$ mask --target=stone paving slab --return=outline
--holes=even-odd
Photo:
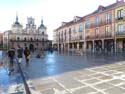
[[[33,82],[36,87],[36,91],[37,90],[41,91],[42,94],[56,94],[54,90],[54,88],[60,91],[61,92],[65,91],[65,94],[124,94],[125,90],[125,85],[123,84],[125,81],[124,79],[115,79],[115,77],[117,77],[125,75],[123,72],[121,72],[117,71],[116,66],[117,64],[114,66],[115,65],[111,65],[111,66],[115,67],[116,70],[115,71],[111,69],[112,70],[107,71],[107,69],[100,69],[103,67],[91,68],[83,69],[75,72],[75,71],[68,73],[66,73],[54,76],[50,76],[50,79],[48,79],[40,80],[40,79]],[[108,69],[110,66],[110,65],[109,64]],[[54,78],[55,80],[55,81],[53,80]],[[37,84],[39,85],[36,85]]]
[[[82,68],[81,65],[76,65],[76,67],[80,67],[76,69],[60,73],[53,75],[41,76],[37,77],[39,78],[31,79],[33,85],[35,89],[36,90],[41,92],[41,94],[125,94],[125,62],[118,62],[114,60],[114,62],[112,59],[108,59],[110,60],[106,62],[113,62],[112,64],[105,64],[97,66],[86,67]],[[67,68],[65,68],[67,70],[68,66],[67,66],[67,62],[65,63],[65,62],[66,60],[60,58],[62,60],[57,60],[56,62],[52,62],[53,64],[56,63],[60,69],[61,67],[59,67],[59,63],[62,62],[66,64],[63,65],[62,63],[60,64]],[[67,60],[69,63],[69,65],[71,68],[75,66],[76,62],[70,65],[70,60]],[[94,61],[89,58],[89,62],[84,62],[87,63]],[[99,63],[101,62],[101,59],[95,61]],[[48,64],[50,63],[44,62],[46,63],[42,63],[50,66],[52,66]],[[40,71],[38,70],[32,71],[33,72],[37,72],[40,73]],[[37,64],[38,68],[42,68],[38,65]],[[96,62],[92,63],[90,64],[93,64],[94,65],[95,63]],[[62,54],[60,57],[63,56]],[[83,58],[82,56],[80,59]],[[75,61],[77,60],[72,59]],[[35,62],[36,64],[38,63],[36,62]],[[37,74],[38,73],[34,73],[35,74]],[[43,69],[41,70],[44,71]],[[43,60],[45,61],[45,59]],[[42,67],[43,68],[43,64]],[[62,67],[62,71],[63,69]],[[103,62],[103,59],[102,60]],[[30,68],[29,69],[30,71]]]
[[[82,93],[87,94],[94,92],[95,92],[97,91],[93,88],[89,87],[84,87],[82,88],[81,88],[77,90],[74,92],[72,93],[75,94],[84,94]]]
[[[123,89],[118,87],[114,87],[106,90],[104,91],[108,94],[125,94],[125,89]]]

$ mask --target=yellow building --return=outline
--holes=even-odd
[[[115,33],[116,47],[116,51],[120,52],[125,51],[125,4],[123,0],[122,0],[120,4],[115,7]]]

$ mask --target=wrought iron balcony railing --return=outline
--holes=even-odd
[[[105,25],[110,24],[112,23],[111,19],[107,19],[109,20],[100,21],[97,25],[96,23],[91,23],[91,25],[89,26],[85,26],[86,29],[91,29],[96,27],[100,27]]]
[[[115,20],[116,22],[124,20],[122,21],[125,21],[125,16],[121,17],[119,17],[115,18]]]
[[[14,39],[10,39],[10,42],[47,42],[49,40],[41,40],[37,39],[33,40],[22,40]]]
[[[111,33],[109,33],[107,34],[95,35],[86,36],[87,41],[88,40],[92,39],[96,39],[107,38],[112,38],[113,37]]]
[[[125,36],[125,31],[119,32],[117,30],[116,35],[117,36]]]

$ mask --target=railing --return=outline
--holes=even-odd
[[[125,31],[121,32],[116,32],[116,36],[125,36]]]
[[[112,23],[111,19],[107,19],[109,20],[100,21],[97,25],[96,23],[91,23],[91,25],[89,27],[85,26],[86,29],[89,29],[102,26],[107,25]]]
[[[49,40],[36,40],[38,39],[34,40],[22,40],[14,39],[10,39],[10,42],[47,42]]]
[[[117,22],[123,20],[125,21],[125,17],[121,17],[119,18],[115,18],[116,23]]]
[[[21,67],[19,63],[17,57],[16,59],[19,71],[21,75],[24,85],[26,94],[32,94],[30,91],[30,90],[27,83],[24,75]]]
[[[112,38],[113,37],[112,34],[103,34],[101,35],[94,35],[86,36],[86,39],[95,39],[108,38]]]

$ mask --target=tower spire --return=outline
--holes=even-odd
[[[41,23],[43,26],[43,16],[41,19]]]
[[[18,22],[18,13],[16,11],[16,22]]]

